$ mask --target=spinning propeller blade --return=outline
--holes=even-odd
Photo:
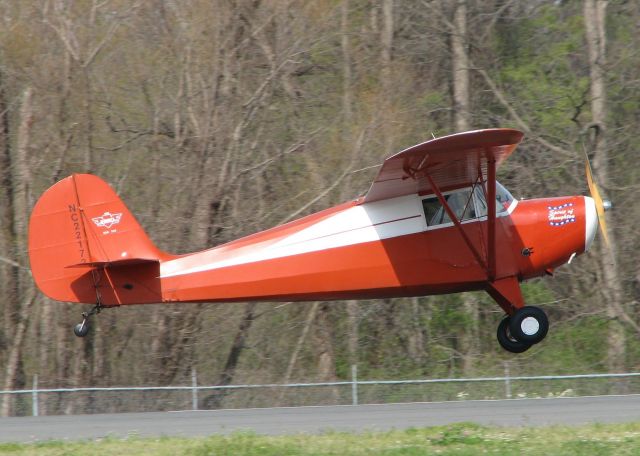
[[[605,216],[605,211],[611,207],[611,202],[603,200],[594,181],[590,163],[588,157],[585,153],[586,159],[586,173],[587,181],[590,193],[595,202],[599,224],[605,243],[608,247],[610,246],[607,231]]]

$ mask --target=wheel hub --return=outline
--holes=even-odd
[[[535,334],[540,330],[540,325],[537,319],[533,317],[527,317],[522,320],[521,324],[521,328],[523,333],[530,336]]]

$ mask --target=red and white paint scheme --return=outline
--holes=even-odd
[[[172,302],[290,301],[358,299],[417,296],[485,289],[508,314],[499,326],[498,340],[505,349],[520,353],[544,338],[549,324],[542,309],[525,305],[520,290],[520,281],[547,274],[590,248],[599,223],[593,198],[578,196],[517,201],[496,180],[496,169],[514,150],[524,134],[513,129],[488,129],[455,134],[413,146],[386,159],[366,196],[280,226],[211,249],[187,255],[171,255],[156,248],[131,213],[108,184],[94,175],[76,174],[59,181],[42,195],[32,212],[29,229],[29,253],[34,280],[42,292],[54,300],[96,304],[76,330],[76,335],[86,335],[88,316],[102,308],[133,304]]]

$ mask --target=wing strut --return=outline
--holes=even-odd
[[[496,161],[491,148],[485,148],[487,163],[487,199],[488,215],[487,213],[488,227],[487,239],[488,250],[487,254],[488,266],[487,272],[489,281],[492,282],[495,280],[496,272]]]
[[[436,196],[446,212],[460,233],[464,241],[476,260],[487,273],[488,281],[493,282],[496,276],[496,172],[496,160],[491,148],[487,147],[485,151],[487,163],[487,219],[488,223],[487,240],[487,264],[483,259],[481,254],[475,247],[465,232],[458,218],[448,204],[438,186],[429,173],[425,169],[425,174]],[[483,174],[479,168],[479,179]]]
[[[435,182],[429,173],[425,171],[426,176],[436,196],[446,212],[460,233],[464,241],[477,261],[481,266],[484,269],[488,271],[487,267],[480,254],[466,234],[458,218],[452,210]],[[495,220],[495,202],[494,204],[494,222]],[[495,191],[495,178],[494,180],[494,193]]]

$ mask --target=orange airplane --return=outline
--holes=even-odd
[[[548,330],[548,318],[541,308],[525,305],[520,287],[521,281],[546,275],[590,248],[605,206],[600,197],[571,196],[517,201],[496,179],[496,170],[521,141],[524,133],[511,129],[488,129],[455,134],[421,143],[387,158],[366,195],[289,223],[203,251],[182,255],[167,254],[157,248],[110,186],[95,175],[74,174],[56,183],[43,194],[32,211],[29,228],[29,254],[34,280],[42,292],[53,300],[95,304],[74,329],[76,336],[85,336],[89,329],[89,317],[104,308],[143,303],[331,300],[406,297],[485,290],[507,314],[498,327],[497,338],[503,349],[519,354],[544,339]]]

